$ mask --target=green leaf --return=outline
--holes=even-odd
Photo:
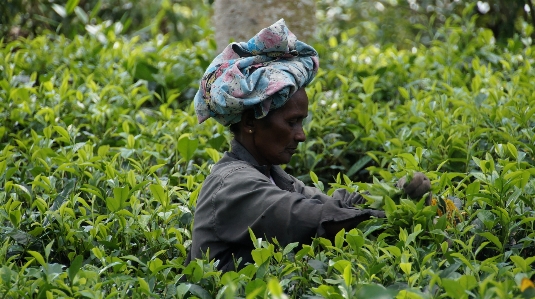
[[[74,11],[79,20],[84,24],[88,24],[89,20],[89,17],[85,11],[81,8],[77,6],[74,9]]]
[[[254,261],[258,266],[262,265],[263,263],[269,260],[272,255],[272,250],[271,250],[268,248],[257,248],[252,251],[251,254]]]
[[[0,178],[4,177],[5,171],[7,168],[7,162],[5,159],[4,161],[0,161]],[[1,140],[1,136],[0,138]]]
[[[257,298],[259,295],[264,293],[267,287],[267,285],[265,281],[258,279],[254,279],[256,280],[249,281],[245,287],[245,289],[246,299],[251,298]]]
[[[323,298],[338,299],[343,299],[344,297],[338,293],[339,291],[332,286],[322,284],[316,288],[311,288],[311,289],[314,293],[323,297]]]
[[[60,126],[54,126],[55,131],[63,137],[62,141],[69,142],[70,142],[70,138],[69,134],[66,129]]]
[[[392,216],[396,210],[396,205],[392,199],[390,197],[386,196],[385,195],[384,202],[384,210],[388,218],[392,217]]]
[[[184,270],[183,274],[189,275],[189,281],[196,283],[200,281],[202,278],[204,274],[204,272],[200,265],[197,262],[193,261],[188,264],[188,265]]]
[[[346,240],[347,242],[353,250],[357,251],[361,249],[365,242],[364,238],[356,232],[356,230],[352,229],[354,230],[349,231],[347,235],[346,236]]]
[[[445,278],[443,279],[442,280],[442,286],[450,297],[451,298],[463,298],[465,294],[465,290],[466,290],[460,283],[452,279]]]
[[[16,209],[9,212],[9,218],[14,227],[18,228],[20,223],[22,219],[22,215],[20,210]]]
[[[71,264],[68,269],[68,275],[70,283],[72,284],[76,275],[79,271],[82,265],[83,261],[83,256],[79,255],[75,257],[75,258],[71,263]]]
[[[310,171],[310,177],[313,183],[317,184],[318,182],[318,178],[316,174],[312,171]]]
[[[53,5],[52,3],[52,8],[57,14],[63,18],[66,18],[67,16],[67,14],[65,8],[62,6],[54,3]]]
[[[342,229],[336,234],[335,239],[335,247],[341,249],[342,249],[344,241],[345,229]]]
[[[216,150],[212,148],[205,148],[206,153],[207,153],[212,160],[213,161],[216,163],[220,160],[221,156],[219,152]]]
[[[350,286],[352,283],[352,269],[351,264],[349,264],[344,268],[343,277],[344,281],[346,285],[346,286]]]
[[[254,233],[250,227],[248,227],[248,231],[249,231],[250,238],[255,248],[259,248],[261,247],[261,243],[260,239],[257,239]]]
[[[298,242],[294,242],[292,243],[288,243],[290,244],[286,245],[283,251],[283,255],[286,255],[293,251],[295,248],[299,246],[299,244]]]
[[[474,275],[464,275],[460,277],[458,281],[462,288],[466,290],[471,290],[477,286],[478,286],[478,283]]]
[[[45,257],[48,262],[49,258],[52,246],[54,242],[54,240],[52,240],[45,248]]]
[[[398,91],[402,97],[406,100],[410,100],[409,94],[407,90],[406,89],[402,87],[398,87]]]
[[[155,165],[149,168],[148,174],[150,175],[152,174],[162,167],[166,165],[164,164],[158,164],[156,165]]]
[[[135,66],[134,77],[134,78],[149,81],[155,81],[154,76],[154,75],[158,74],[158,68],[155,67],[146,62],[142,61],[138,61]]]
[[[76,8],[80,0],[69,0],[66,5],[65,8],[67,14],[71,14],[74,10],[75,6]]]
[[[273,277],[268,281],[267,286],[268,289],[271,294],[272,298],[284,298],[282,297],[283,293],[282,288],[277,278]]]
[[[141,291],[147,294],[150,294],[150,288],[148,283],[141,277],[137,277],[137,278],[139,285],[139,289],[141,289]]]
[[[129,260],[134,261],[140,265],[144,267],[148,266],[137,257],[132,255],[127,255],[120,258]]]
[[[193,156],[194,153],[198,146],[198,140],[196,139],[190,139],[190,134],[184,134],[180,136],[177,144],[178,150],[180,154],[183,158],[185,161],[189,161]]]
[[[129,193],[129,188],[130,187],[127,186],[123,187],[117,187],[113,189],[114,197],[108,197],[106,200],[106,205],[108,209],[112,212],[116,212],[126,207],[126,200],[128,199]]]
[[[176,294],[177,298],[184,298],[184,297],[189,290],[191,285],[190,283],[182,283],[178,285],[176,289]]]
[[[354,164],[352,166],[347,172],[347,176],[352,176],[356,173],[364,168],[368,163],[372,161],[372,159],[371,157],[367,155],[368,156],[364,156],[361,158]]]
[[[518,157],[518,152],[516,148],[513,144],[509,143],[507,143],[507,146],[508,150],[513,158],[516,160]]]
[[[373,94],[375,90],[375,84],[378,80],[380,78],[377,76],[370,76],[363,79],[363,88],[366,94]]]
[[[410,275],[411,271],[411,269],[412,263],[406,262],[408,263],[401,263],[399,264],[401,269],[406,275]]]
[[[493,234],[489,232],[485,232],[483,233],[479,233],[479,235],[484,237],[486,238],[497,246],[499,250],[502,250],[503,247],[502,244],[498,238]]]
[[[398,291],[389,289],[386,289],[384,286],[376,284],[369,284],[361,287],[356,294],[355,298],[362,298],[385,299],[390,299],[395,298],[396,294],[397,296]]]
[[[338,42],[335,36],[330,36],[328,42],[329,46],[332,48],[333,48],[337,47],[338,43]]]
[[[467,186],[465,193],[468,199],[472,199],[475,195],[479,193],[480,187],[480,181],[478,181],[476,180]]]
[[[149,186],[149,188],[153,196],[162,206],[167,207],[169,202],[168,200],[168,196],[162,186],[158,184],[153,184]]]
[[[46,269],[47,265],[44,259],[40,253],[35,251],[28,250],[27,252],[34,257],[37,262]]]

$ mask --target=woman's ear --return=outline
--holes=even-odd
[[[255,122],[256,120],[254,115],[254,111],[255,110],[251,109],[243,112],[241,122],[241,128],[242,132],[246,133],[250,133],[254,132],[255,126]]]

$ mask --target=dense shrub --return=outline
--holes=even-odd
[[[20,36],[32,38],[50,31],[72,38],[79,34],[94,34],[100,31],[103,26],[113,26],[117,34],[136,35],[148,38],[161,34],[169,34],[170,39],[196,41],[204,37],[209,29],[208,19],[210,11],[209,3],[204,0],[172,0],[152,1],[142,0],[138,1],[120,0],[65,0],[53,1],[25,0],[5,0],[0,9],[0,35],[10,40],[15,39]]]
[[[67,38],[61,35],[47,34],[0,44],[0,257],[0,295],[7,298],[112,298],[117,297],[152,298],[268,298],[365,298],[377,296],[404,298],[522,298],[531,296],[533,268],[535,170],[533,160],[535,125],[532,82],[535,51],[528,40],[518,37],[501,46],[490,30],[479,28],[467,10],[464,16],[451,17],[434,35],[429,45],[405,49],[394,46],[361,45],[351,28],[328,40],[315,43],[323,61],[319,75],[306,90],[310,96],[310,120],[305,124],[308,138],[285,169],[330,194],[335,187],[368,192],[369,205],[385,209],[388,219],[369,221],[350,231],[341,231],[333,242],[318,237],[309,244],[290,244],[283,248],[274,240],[263,240],[252,234],[254,263],[237,272],[220,273],[214,269],[216,261],[198,260],[185,267],[183,263],[190,246],[192,218],[199,189],[210,168],[228,146],[230,131],[211,120],[199,126],[190,101],[201,73],[214,55],[215,45],[209,37],[198,41],[174,41],[164,34],[147,39],[121,37],[112,26],[104,26],[96,33]],[[403,198],[393,186],[399,177],[420,170],[432,178],[435,206]],[[452,203],[462,203],[461,209],[453,208]]]

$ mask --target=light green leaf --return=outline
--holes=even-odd
[[[398,291],[387,289],[384,286],[376,284],[368,284],[361,287],[354,298],[362,298],[385,299],[390,299],[395,298],[395,297],[398,292]]]
[[[499,250],[501,250],[503,246],[499,239],[493,234],[489,232],[485,232],[483,233],[479,233],[479,235],[484,237],[486,238],[497,246]]]
[[[374,87],[379,78],[378,76],[370,76],[363,79],[363,88],[366,94],[373,94],[375,90],[375,88]]]
[[[43,257],[39,252],[28,250],[27,252],[34,257],[37,262],[42,266],[46,268],[47,266],[47,265]]]
[[[51,249],[54,242],[54,240],[52,240],[45,248],[45,256],[46,260],[48,260],[50,255]]]
[[[69,0],[66,5],[65,8],[67,14],[71,14],[74,10],[75,6],[76,8],[80,0]]]
[[[55,131],[59,134],[64,138],[64,141],[68,142],[70,141],[70,137],[69,134],[66,129],[60,126],[54,126]]]
[[[54,3],[53,5],[52,3],[52,8],[57,14],[63,18],[67,17],[67,14],[65,8],[62,6]]]
[[[193,156],[194,153],[197,148],[198,144],[198,140],[196,139],[190,139],[190,134],[183,134],[179,139],[177,144],[178,150],[180,154],[183,158],[185,161],[189,161]]]
[[[293,251],[295,248],[299,246],[299,244],[298,242],[295,242],[291,243],[285,246],[284,250],[283,251],[283,255],[286,255]]]
[[[408,262],[406,263],[400,263],[400,267],[403,272],[407,275],[410,275],[411,271],[411,269],[412,263]]]
[[[259,266],[261,265],[268,260],[272,255],[272,251],[268,248],[256,248],[258,249],[254,249],[251,253],[253,259],[256,265],[257,264]]]
[[[277,278],[276,277],[272,277],[268,282],[267,287],[269,291],[271,294],[271,298],[283,298],[283,291],[281,286]]]
[[[463,288],[460,283],[452,279],[447,278],[443,278],[442,281],[442,287],[443,287],[450,298],[463,298],[466,289]]]
[[[508,150],[514,159],[517,159],[518,155],[518,152],[516,148],[513,144],[509,143],[507,143],[507,146]]]
[[[398,91],[402,97],[406,100],[409,100],[410,99],[408,91],[404,88],[402,87],[398,87]]]
[[[466,290],[471,290],[477,286],[478,284],[477,280],[476,280],[475,276],[471,275],[464,275],[460,277],[458,281],[462,288]]]
[[[317,184],[318,182],[318,178],[316,174],[312,171],[310,171],[310,177],[313,183]]]
[[[221,154],[216,150],[212,148],[205,148],[206,153],[207,153],[212,160],[216,163],[220,160],[221,156]]]
[[[351,264],[349,264],[344,268],[343,277],[344,281],[346,285],[346,286],[350,286],[352,283],[352,269]]]
[[[336,234],[335,239],[335,247],[341,249],[343,249],[342,248],[344,241],[345,229],[342,229]]]
[[[149,285],[142,277],[138,277],[137,279],[139,284],[139,289],[140,287],[141,291],[146,293],[150,293],[150,290]]]
[[[84,24],[86,24],[89,22],[89,18],[86,12],[81,8],[77,6],[74,9],[74,11],[79,20]]]
[[[152,174],[159,169],[165,165],[166,164],[157,164],[159,165],[155,165],[149,168],[148,174],[150,175]]]
[[[346,236],[346,240],[347,242],[353,250],[357,251],[361,249],[365,242],[364,238],[355,231],[357,230],[350,230]]]
[[[107,207],[111,212],[115,212],[120,210],[126,207],[126,202],[128,198],[129,194],[129,188],[130,187],[127,186],[123,187],[117,187],[113,189],[114,196],[113,198],[109,197],[106,199],[106,203]]]

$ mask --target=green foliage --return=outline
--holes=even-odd
[[[530,0],[444,1],[424,0],[317,0],[318,11],[317,15],[319,20],[323,23],[319,31],[320,39],[332,41],[335,37],[340,38],[342,34],[348,34],[352,40],[363,45],[390,44],[396,45],[400,48],[408,48],[422,44],[429,46],[436,37],[437,31],[451,18],[461,15],[466,18],[475,17],[478,27],[491,29],[498,41],[506,43],[508,39],[520,35],[524,35],[530,43],[535,36],[532,29],[535,24],[535,12],[531,13],[533,6]]]
[[[384,209],[388,218],[370,220],[349,231],[340,231],[333,241],[317,237],[309,244],[280,245],[276,240],[262,240],[251,233],[253,263],[238,271],[221,274],[215,261],[200,259],[184,265],[191,242],[191,226],[197,198],[203,180],[224,152],[231,137],[229,130],[210,120],[198,126],[191,101],[198,81],[215,52],[211,39],[176,41],[168,35],[126,39],[111,25],[71,38],[50,33],[0,44],[0,251],[0,295],[7,298],[114,298],[289,298],[523,298],[532,293],[529,282],[534,270],[535,118],[533,104],[534,49],[524,35],[499,45],[491,30],[479,28],[469,9],[464,15],[447,18],[428,43],[409,49],[373,45],[363,46],[353,38],[354,29],[342,30],[327,43],[315,42],[323,63],[320,72],[308,89],[311,117],[304,125],[308,137],[286,169],[331,195],[337,187],[364,193],[369,206]],[[431,179],[437,206],[427,206],[424,200],[408,200],[394,186],[397,179],[421,170]],[[449,200],[462,203],[461,209],[439,215]],[[72,1],[61,6],[67,11],[77,11]]]
[[[103,28],[112,27],[115,34],[140,35],[147,37],[152,37],[158,34],[168,34],[174,40],[183,40],[198,41],[206,35],[209,28],[209,18],[210,7],[206,0],[170,0],[152,1],[142,0],[138,1],[118,0],[70,0],[50,1],[28,0],[6,0],[0,8],[0,35],[12,41],[20,36],[32,38],[50,31],[55,32],[73,38],[78,34],[95,34],[101,39],[106,39],[110,37],[102,34]]]

